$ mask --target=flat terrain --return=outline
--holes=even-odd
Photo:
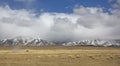
[[[120,66],[120,48],[110,47],[82,47],[78,46],[70,47],[52,46],[53,47],[0,47],[0,66]]]

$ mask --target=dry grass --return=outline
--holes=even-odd
[[[109,48],[97,47],[67,47],[56,46],[52,47],[20,47],[19,49],[11,47],[1,47],[0,52],[0,66],[120,66],[120,48],[113,48],[107,47]]]

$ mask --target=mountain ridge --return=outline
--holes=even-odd
[[[66,42],[59,44],[56,42],[52,42],[45,40],[44,40],[40,38],[30,38],[26,37],[28,38],[20,37],[15,37],[17,38],[5,39],[0,40],[0,46],[15,46],[19,45],[26,46],[47,46],[51,45],[49,46],[54,45],[69,46],[100,46],[107,47],[111,46],[120,47],[120,40],[112,40],[114,39],[110,40],[103,40],[99,39],[91,40],[84,40],[76,41]]]
[[[0,40],[0,45],[3,46],[14,46],[18,45],[25,46],[44,46],[47,45],[45,46],[50,45],[55,45],[51,42],[49,42],[40,38],[30,38],[26,37],[28,38],[20,37],[15,37],[17,38],[6,39]]]
[[[120,47],[120,40],[102,40],[98,39],[100,40],[96,39],[98,40],[84,40],[72,42],[63,43],[64,46],[74,46],[78,45],[83,46],[83,45],[90,46],[105,46],[103,47],[113,46]]]

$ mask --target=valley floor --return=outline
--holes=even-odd
[[[77,47],[79,46],[69,47],[54,46],[52,47],[0,47],[0,66],[120,66],[120,48],[110,47]]]

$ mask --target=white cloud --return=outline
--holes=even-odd
[[[86,14],[84,15],[89,14],[93,14],[102,13],[103,12],[102,8],[90,7],[85,7],[81,6],[79,7],[78,7],[74,9],[74,13],[77,14],[83,15]]]
[[[112,3],[112,7],[116,9],[120,9],[120,0],[109,0],[110,3]]]
[[[113,13],[113,14],[104,13],[102,9],[103,8],[91,7],[82,7],[84,6],[77,8],[73,9],[74,12],[70,14],[62,13],[43,13],[37,17],[35,13],[24,9],[18,10],[13,10],[7,6],[8,7],[0,7],[0,37],[1,39],[6,38],[10,38],[20,36],[28,36],[35,37],[39,36],[44,39],[52,41],[69,41],[73,40],[88,39],[104,38],[107,39],[116,39],[120,37],[120,30],[119,32],[120,24],[120,16],[119,18],[118,14]]]

